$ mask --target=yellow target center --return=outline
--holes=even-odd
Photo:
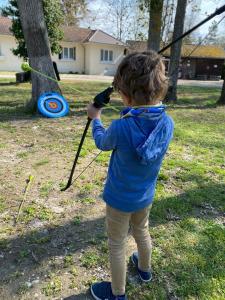
[[[58,106],[57,103],[53,102],[49,102],[49,106],[51,109],[55,109],[59,107]]]

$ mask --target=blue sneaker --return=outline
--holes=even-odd
[[[126,295],[116,296],[112,295],[111,282],[102,282],[100,283],[96,283],[91,285],[91,293],[94,299],[99,300],[127,300]]]
[[[141,280],[144,282],[148,282],[151,281],[152,277],[152,273],[150,271],[148,272],[141,271],[138,267],[138,254],[136,251],[131,257],[131,259],[137,270]]]

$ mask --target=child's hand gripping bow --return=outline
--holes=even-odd
[[[105,106],[109,103],[110,99],[110,96],[113,91],[113,87],[110,87],[108,88],[102,92],[95,96],[93,104],[89,104],[87,110],[88,118],[94,120],[92,119],[100,118],[101,112],[101,108]]]

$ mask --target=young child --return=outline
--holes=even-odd
[[[108,129],[105,129],[100,120],[101,110],[96,109],[92,104],[88,106],[88,116],[92,119],[93,137],[98,148],[104,151],[113,150],[110,161],[106,183],[104,189],[103,198],[106,203],[106,223],[110,256],[111,276],[112,282],[104,282],[93,284],[91,288],[92,297],[98,300],[125,300],[126,267],[125,248],[129,227],[131,226],[133,236],[137,245],[138,252],[133,254],[131,258],[142,281],[147,282],[151,280],[151,240],[148,226],[149,212],[153,200],[157,178],[161,164],[173,134],[173,121],[165,112],[165,107],[161,104],[167,91],[167,79],[165,75],[165,68],[161,56],[153,51],[138,53],[132,53],[125,57],[118,67],[113,83],[114,87],[120,94],[124,103],[127,108],[121,112],[121,118],[112,122]]]

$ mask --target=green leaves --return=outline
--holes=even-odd
[[[61,4],[60,0],[43,0],[43,8],[49,39],[52,54],[59,54],[61,51],[61,47],[59,43],[63,38],[63,32],[60,27],[63,22],[63,12],[61,8]],[[9,5],[2,10],[2,14],[5,16],[13,17],[11,30],[13,34],[17,41],[17,47],[12,50],[13,54],[22,58],[27,59],[28,55],[21,24],[18,8],[17,1],[13,0],[9,0]]]

